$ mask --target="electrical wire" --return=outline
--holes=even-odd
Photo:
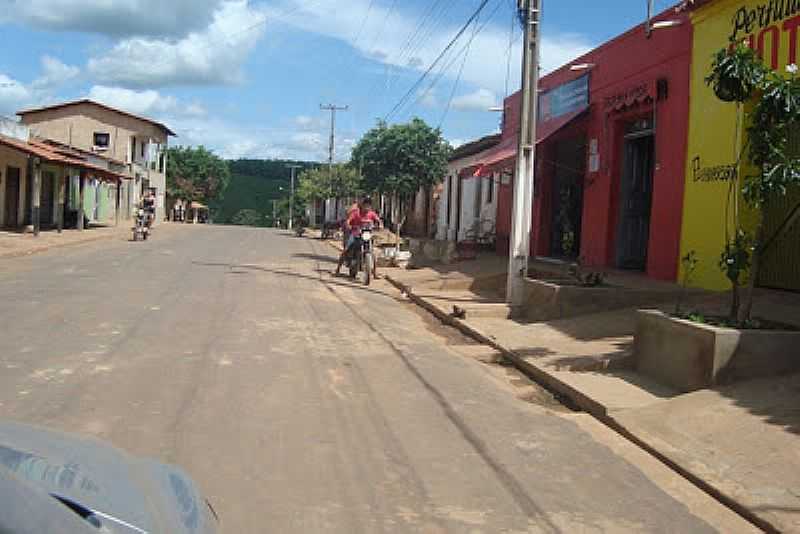
[[[442,51],[418,80],[412,86],[408,91],[384,118],[387,121],[409,99],[414,92],[425,80],[442,59],[452,48],[488,4],[489,0],[482,0],[480,5]]]
[[[480,27],[477,27],[474,36],[461,48],[462,49],[449,59],[449,62],[440,68],[436,76],[429,84],[427,88],[423,91],[421,91],[417,98],[407,109],[407,111],[419,104],[434,88],[460,57],[463,54],[467,53],[472,41],[492,20],[498,11],[502,4],[498,3],[498,4],[486,20]]]

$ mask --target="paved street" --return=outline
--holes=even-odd
[[[504,367],[483,364],[472,356],[481,350],[430,320],[382,280],[367,288],[330,276],[335,261],[328,245],[276,231],[250,228],[168,226],[157,229],[151,242],[133,243],[117,239],[0,261],[0,321],[0,416],[102,438],[134,453],[181,465],[194,477],[220,514],[224,533],[293,532],[750,532],[751,526],[589,416],[570,412]]]

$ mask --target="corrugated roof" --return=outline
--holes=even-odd
[[[168,135],[178,137],[175,133],[163,123],[125,111],[100,103],[90,99],[82,99],[78,100],[65,102],[53,105],[19,111],[16,115],[23,116],[29,114],[85,104],[93,105],[104,109],[110,111],[152,124],[164,130]]]
[[[112,178],[117,180],[129,178],[125,175],[114,172],[95,165],[87,161],[61,154],[39,141],[31,141],[27,142],[2,135],[0,135],[0,144],[39,158],[47,162],[62,165],[80,168],[98,174],[102,177]]]

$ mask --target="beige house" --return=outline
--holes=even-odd
[[[148,189],[155,189],[157,201],[156,221],[164,220],[166,213],[165,199],[166,191],[166,165],[168,137],[176,134],[161,123],[107,106],[90,100],[85,99],[17,112],[22,123],[30,128],[33,136],[54,141],[87,154],[94,154],[107,161],[129,178],[121,185],[127,190],[120,192],[125,204],[121,208],[123,218],[130,218],[133,207]]]
[[[61,229],[66,226],[83,227],[83,221],[104,223],[117,222],[119,216],[120,194],[128,177],[112,162],[95,155],[64,147],[55,142],[32,137],[27,127],[14,122],[0,118],[0,226],[13,229],[30,226],[36,234],[40,227]]]

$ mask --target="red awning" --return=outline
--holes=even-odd
[[[539,144],[545,141],[553,135],[561,130],[588,112],[589,108],[588,106],[585,107],[557,118],[537,125],[537,139],[536,143]]]
[[[475,173],[476,176],[487,177],[494,173],[507,168],[514,164],[517,154],[519,141],[518,136],[514,136],[503,141],[492,150],[486,156],[481,162],[480,168]],[[543,142],[585,114],[589,110],[588,106],[579,110],[546,122],[540,123],[537,127],[537,145]]]

